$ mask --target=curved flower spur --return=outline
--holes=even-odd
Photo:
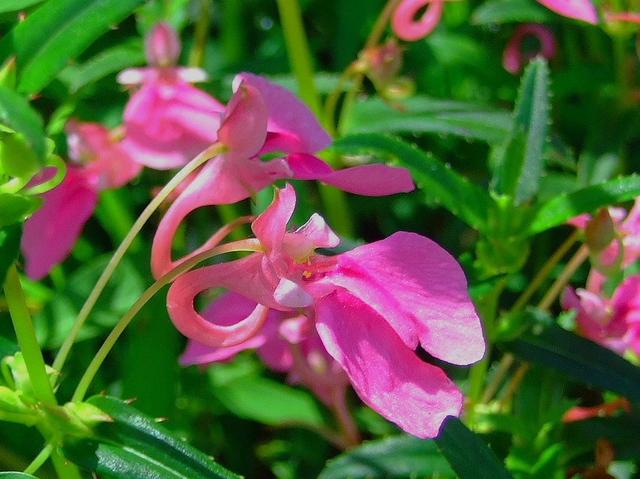
[[[370,196],[381,196],[412,191],[415,187],[410,174],[406,169],[378,164],[363,165],[336,171],[314,154],[330,145],[331,139],[310,110],[289,91],[253,74],[244,73],[237,76],[234,82],[234,94],[227,107],[216,138],[226,149],[223,154],[207,163],[171,206],[161,221],[154,239],[152,253],[152,269],[154,276],[158,278],[190,257],[214,245],[210,241],[190,254],[176,261],[172,260],[171,247],[178,227],[190,213],[200,207],[234,203],[248,198],[279,179],[318,180],[348,192]],[[276,154],[276,158],[263,162],[261,156]]]
[[[201,348],[209,347],[210,360],[227,359],[240,350],[265,346],[277,321],[294,317],[306,327],[294,328],[295,334],[283,334],[279,326],[277,334],[291,344],[312,338],[316,333],[331,358],[341,366],[361,399],[379,413],[413,435],[426,438],[436,436],[445,417],[459,414],[463,404],[462,394],[441,369],[418,358],[414,351],[419,345],[436,358],[453,364],[467,365],[482,359],[485,347],[481,324],[469,297],[464,273],[453,257],[431,240],[414,233],[399,232],[386,239],[334,256],[319,255],[315,249],[336,247],[340,241],[319,215],[314,214],[306,224],[293,231],[287,231],[287,224],[293,214],[296,198],[292,187],[278,190],[271,206],[253,222],[252,229],[264,250],[241,259],[204,267],[184,274],[175,281],[168,293],[168,309],[173,322],[182,333],[201,344],[194,354],[192,345],[182,361],[197,362],[208,354]],[[222,287],[251,302],[242,315],[209,314],[207,320],[194,309],[194,301],[201,292]]]

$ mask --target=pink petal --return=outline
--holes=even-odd
[[[613,22],[617,21],[622,22],[636,23],[640,23],[640,12],[606,12],[605,16],[607,22]]]
[[[76,168],[69,168],[66,176],[62,183],[52,190],[42,195],[44,202],[43,206],[25,223],[22,247],[26,262],[26,272],[29,277],[35,280],[39,280],[48,274],[52,267],[60,263],[68,256],[80,235],[84,225],[95,209],[97,203],[98,195],[95,189],[86,179],[82,171]]]
[[[255,235],[260,241],[266,251],[271,251],[279,248],[285,236],[287,229],[287,225],[294,213],[296,202],[296,196],[295,191],[291,185],[287,184],[284,188],[275,190],[274,200],[268,208],[260,215],[256,219],[252,224],[252,229]]]
[[[278,133],[289,135],[297,144],[296,151],[306,153],[313,153],[324,149],[332,143],[329,134],[324,130],[311,110],[292,93],[288,90],[269,81],[262,77],[248,73],[241,73],[238,77],[248,84],[258,89],[262,95],[269,113],[268,126],[269,132]]]
[[[372,164],[353,167],[335,171],[328,165],[313,155],[301,154],[292,154],[287,157],[287,161],[294,173],[294,178],[308,180],[318,180],[336,187],[344,191],[356,194],[370,196],[384,196],[404,192],[412,192],[416,188],[409,171],[403,168],[393,167],[381,164]]]
[[[406,41],[417,41],[427,36],[434,31],[441,19],[444,7],[444,0],[403,0],[394,12],[392,20],[392,26],[394,31],[399,38]],[[416,20],[415,17],[425,6],[426,8],[420,19]]]
[[[556,51],[556,42],[552,31],[543,25],[533,24],[523,24],[518,27],[506,47],[503,58],[503,65],[506,70],[513,74],[519,73],[523,68],[527,62],[539,54],[548,59],[555,57]],[[523,42],[528,37],[532,37],[536,39],[540,45],[539,51],[533,52],[523,52]]]
[[[386,322],[371,308],[345,292],[337,292],[320,300],[316,305],[317,330],[330,355],[343,367],[360,398],[373,409],[410,434],[423,438],[432,438],[438,435],[442,423],[448,415],[459,416],[462,407],[463,395],[441,369],[420,360],[412,350],[407,347]]]
[[[384,240],[362,246],[338,256],[338,267],[319,281],[344,288],[367,304],[386,320],[409,348],[414,349],[419,344],[432,355],[450,363],[463,365],[475,362],[482,358],[485,350],[481,322],[469,297],[465,275],[457,261],[436,243],[418,234],[399,232]]]
[[[598,15],[595,7],[590,0],[538,0],[538,2],[553,11],[568,18],[572,18],[584,21],[593,24],[598,24]]]
[[[155,66],[166,67],[176,64],[181,50],[180,40],[176,32],[171,25],[165,22],[161,22],[156,24],[148,35],[145,41],[145,52],[149,64]]]

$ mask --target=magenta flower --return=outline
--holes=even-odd
[[[556,41],[553,32],[548,28],[542,25],[536,24],[523,24],[518,26],[514,34],[508,43],[503,55],[503,65],[506,70],[513,74],[519,73],[529,61],[538,55],[542,55],[545,59],[551,59],[555,57],[556,53]],[[524,51],[523,46],[525,39],[529,37],[533,37],[539,42],[540,46],[539,51]]]
[[[426,37],[433,32],[439,23],[443,13],[445,0],[403,0],[395,10],[392,19],[392,28],[396,35],[401,39],[407,41],[416,41]],[[416,18],[419,12],[424,9],[424,13],[417,20]]]
[[[238,260],[204,267],[184,274],[175,281],[168,294],[168,309],[174,324],[186,336],[212,348],[243,347],[261,334],[268,335],[269,313],[274,310],[285,317],[303,317],[316,328],[304,338],[311,340],[316,331],[328,353],[343,369],[357,393],[366,404],[408,432],[419,437],[435,437],[446,415],[459,415],[463,404],[462,394],[441,369],[420,360],[414,351],[419,345],[435,357],[453,364],[466,365],[482,359],[485,346],[480,322],[467,292],[464,274],[456,260],[435,243],[417,234],[401,232],[385,239],[336,256],[324,256],[315,252],[316,248],[334,248],[340,241],[319,215],[314,214],[306,224],[291,233],[286,229],[295,207],[295,191],[288,185],[278,192],[272,205],[252,223],[252,228],[264,250]],[[256,306],[252,310],[248,307],[234,324],[228,324],[229,316],[203,318],[194,308],[194,300],[203,291],[221,287],[248,298]]]
[[[139,89],[133,94],[124,112],[126,134],[123,145],[135,160],[146,166],[157,169],[169,169],[182,166],[200,152],[216,141],[216,133],[220,124],[220,116],[224,109],[223,105],[203,91],[194,87],[189,83],[207,80],[205,72],[197,68],[175,67],[180,51],[179,38],[174,30],[166,23],[160,23],[154,27],[146,41],[146,53],[150,67],[124,70],[118,77],[119,82],[126,85],[140,85]]]
[[[412,191],[415,187],[407,169],[378,164],[364,165],[336,171],[313,154],[330,145],[331,139],[308,108],[287,90],[255,75],[244,73],[235,79],[235,93],[229,103],[216,137],[226,148],[226,152],[206,164],[196,178],[174,202],[161,221],[154,239],[152,254],[152,270],[156,277],[161,276],[188,258],[214,245],[211,240],[186,257],[176,261],[171,260],[171,244],[181,222],[193,211],[200,207],[234,203],[247,198],[280,179],[292,178],[304,180],[319,180],[348,192],[372,196],[379,196]],[[278,158],[263,162],[261,157],[268,154],[276,154]]]
[[[592,24],[597,24],[599,20],[597,11],[591,0],[538,0],[538,2],[553,11],[563,16],[583,21]]]
[[[72,162],[62,183],[52,190],[42,195],[44,201],[43,205],[25,224],[21,247],[26,260],[26,274],[33,279],[40,279],[47,275],[53,266],[60,263],[67,257],[81,233],[83,226],[95,210],[99,192],[105,189],[121,187],[139,174],[142,166],[133,161],[107,129],[100,124],[70,121],[67,125],[69,155]],[[53,171],[45,171],[42,175],[41,181],[46,181]]]
[[[577,321],[579,332],[588,338],[621,354],[630,349],[640,355],[640,274],[628,278],[618,286],[611,299],[605,298],[601,295],[584,289],[579,289],[575,292],[568,288],[563,297],[563,305],[565,309],[571,309],[577,311]]]

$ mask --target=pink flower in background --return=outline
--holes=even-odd
[[[579,330],[584,336],[621,354],[629,349],[633,350],[636,354],[640,354],[640,274],[628,278],[620,284],[610,299],[604,297],[591,291],[580,289],[576,291],[569,289],[565,292],[562,302],[565,309],[571,309],[577,311],[577,322]]]
[[[288,185],[279,191],[272,205],[252,223],[252,228],[264,250],[238,260],[204,267],[184,274],[175,281],[168,294],[168,308],[174,324],[186,336],[216,350],[214,354],[242,349],[253,340],[251,348],[270,344],[271,327],[291,342],[313,341],[316,333],[327,352],[344,370],[355,390],[365,403],[406,431],[419,437],[435,437],[446,415],[459,415],[463,402],[462,394],[441,369],[419,359],[414,350],[420,346],[435,357],[453,364],[466,365],[482,359],[485,346],[480,322],[467,292],[464,273],[454,258],[432,241],[417,234],[401,232],[385,239],[336,256],[325,256],[315,253],[316,248],[334,248],[340,241],[319,215],[314,214],[306,224],[291,233],[286,229],[295,207],[295,191]],[[229,315],[212,315],[205,319],[194,308],[194,300],[203,291],[221,286],[248,299],[252,304],[229,325]],[[286,326],[286,320],[293,317],[298,319]],[[185,360],[191,361],[193,357],[189,352]]]
[[[277,372],[286,372],[290,382],[302,384],[313,391],[319,399],[329,406],[335,404],[336,396],[341,397],[348,384],[348,379],[342,368],[328,354],[314,328],[312,321],[307,317],[296,313],[271,310],[261,331],[251,338],[235,346],[221,347],[210,347],[191,339],[181,359],[183,365],[203,365],[231,359],[239,352],[249,349],[257,349],[259,356],[266,365]],[[226,293],[216,300],[204,313],[204,317],[207,321],[224,325],[231,325],[238,322],[250,314],[256,308],[256,303],[237,293]]]
[[[591,0],[538,0],[538,2],[553,11],[563,16],[583,21],[592,24],[597,24],[599,20],[597,11]]]
[[[445,0],[403,0],[394,11],[392,19],[392,28],[396,35],[401,39],[407,41],[417,41],[427,36],[433,32],[439,23],[443,13]],[[417,14],[423,9],[425,9],[420,18],[416,19]]]
[[[126,107],[124,114],[126,134],[122,144],[135,160],[146,166],[157,169],[169,169],[182,166],[204,149],[216,141],[216,133],[220,125],[220,116],[224,109],[223,105],[205,92],[194,87],[190,83],[207,80],[205,72],[197,68],[175,67],[180,51],[180,43],[176,33],[167,23],[160,23],[154,27],[146,40],[146,53],[150,67],[124,70],[118,77],[119,82],[126,85],[139,85]]]
[[[182,221],[193,211],[200,207],[233,203],[247,198],[279,179],[292,178],[304,180],[318,180],[352,193],[374,196],[379,196],[412,191],[415,187],[407,169],[378,164],[364,165],[336,171],[313,154],[330,145],[331,139],[308,108],[289,91],[255,75],[244,73],[235,79],[235,93],[228,105],[217,136],[219,141],[227,147],[225,152],[205,165],[196,178],[174,202],[160,223],[154,239],[152,254],[152,271],[156,277],[161,276],[188,258],[214,245],[210,241],[179,261],[172,261],[171,250],[174,236]],[[276,159],[262,161],[261,156],[275,153]]]
[[[539,55],[547,59],[551,59],[555,57],[556,53],[556,41],[553,32],[548,28],[542,25],[536,24],[523,24],[518,26],[514,34],[508,43],[503,55],[503,65],[506,70],[513,74],[519,73],[529,61]],[[539,42],[539,48],[535,51],[528,51],[524,50],[526,38],[533,38]]]
[[[42,195],[44,201],[43,205],[25,224],[21,247],[26,260],[26,274],[33,279],[40,279],[47,275],[53,266],[63,261],[69,254],[81,233],[83,227],[92,214],[97,204],[99,192],[105,189],[121,187],[139,174],[142,166],[133,161],[107,129],[100,124],[70,121],[67,126],[69,153],[71,161],[65,179],[54,189]],[[45,181],[51,175],[52,171],[44,171],[41,180]]]
[[[620,22],[635,23],[640,24],[640,12],[605,12],[605,18],[607,22]]]

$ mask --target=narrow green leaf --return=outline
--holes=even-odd
[[[508,112],[494,110],[468,103],[433,99],[419,95],[402,102],[399,106],[395,107],[378,98],[357,102],[345,126],[345,130],[348,134],[359,133],[433,133],[446,134],[484,141],[491,143],[503,140],[510,130],[511,119]]]
[[[4,283],[6,275],[9,268],[14,262],[17,259],[20,248],[20,243],[22,232],[22,226],[19,222],[18,223],[1,228],[0,229],[0,288]]]
[[[481,4],[472,14],[471,22],[477,25],[513,23],[545,23],[554,17],[549,10],[529,0],[490,0]]]
[[[634,199],[640,195],[640,175],[631,175],[617,178],[607,182],[591,186],[566,194],[557,196],[538,207],[528,230],[529,235],[536,234],[565,223],[570,219],[583,213],[591,213],[599,208]]]
[[[46,86],[69,61],[80,54],[96,39],[119,23],[137,7],[142,4],[144,0],[57,0],[47,2],[30,15],[25,21],[20,23],[0,42],[0,50],[4,58],[16,54],[19,68],[19,92],[34,93]]]
[[[433,441],[428,441],[409,436],[396,436],[380,440],[368,442],[357,448],[344,453],[329,461],[318,479],[386,479],[414,477],[437,477],[442,479],[456,477],[445,458],[441,455]]]
[[[635,401],[640,401],[640,368],[635,366],[612,351],[582,337],[554,325],[549,325],[533,332],[528,333],[517,340],[509,343],[505,343],[505,347],[521,358],[553,368],[575,379],[594,386],[619,393]]]
[[[526,69],[521,82],[518,100],[515,107],[512,131],[505,144],[502,158],[497,168],[493,182],[495,188],[498,193],[513,197],[518,204],[528,201],[538,192],[540,180],[543,172],[544,153],[550,119],[549,88],[549,71],[546,61],[540,58],[531,62]]]
[[[0,472],[0,479],[38,479],[37,477],[32,475],[21,472]]]
[[[332,147],[341,154],[370,154],[377,158],[391,161],[410,170],[414,179],[422,190],[428,201],[442,206],[471,226],[481,231],[485,229],[487,225],[489,210],[494,207],[493,200],[486,191],[476,186],[430,154],[423,151],[412,145],[392,136],[373,134],[363,134],[350,136],[337,140]]]
[[[132,479],[168,479],[172,478],[207,479],[239,479],[239,476],[223,468],[205,454],[172,435],[155,421],[124,402],[113,397],[98,396],[90,398],[87,402],[99,408],[111,417],[113,421],[101,423],[94,429],[94,436],[90,438],[68,439],[64,447],[65,456],[80,466],[105,478]]]
[[[595,417],[590,419],[570,422],[564,425],[562,434],[566,447],[566,455],[570,457],[580,456],[587,454],[591,457],[594,445],[598,440],[603,439],[610,441],[616,452],[616,460],[635,459],[640,457],[640,421],[640,417],[636,414],[625,414],[612,417]]]
[[[448,417],[439,436],[435,441],[438,447],[460,479],[508,479],[512,477],[485,442],[480,437],[470,430],[456,417]]]
[[[14,131],[21,134],[42,163],[44,162],[46,151],[45,137],[42,119],[23,97],[15,92],[5,87],[0,86],[0,124],[9,127]]]
[[[13,12],[25,9],[32,6],[42,2],[44,0],[3,0],[0,4],[0,13]]]

